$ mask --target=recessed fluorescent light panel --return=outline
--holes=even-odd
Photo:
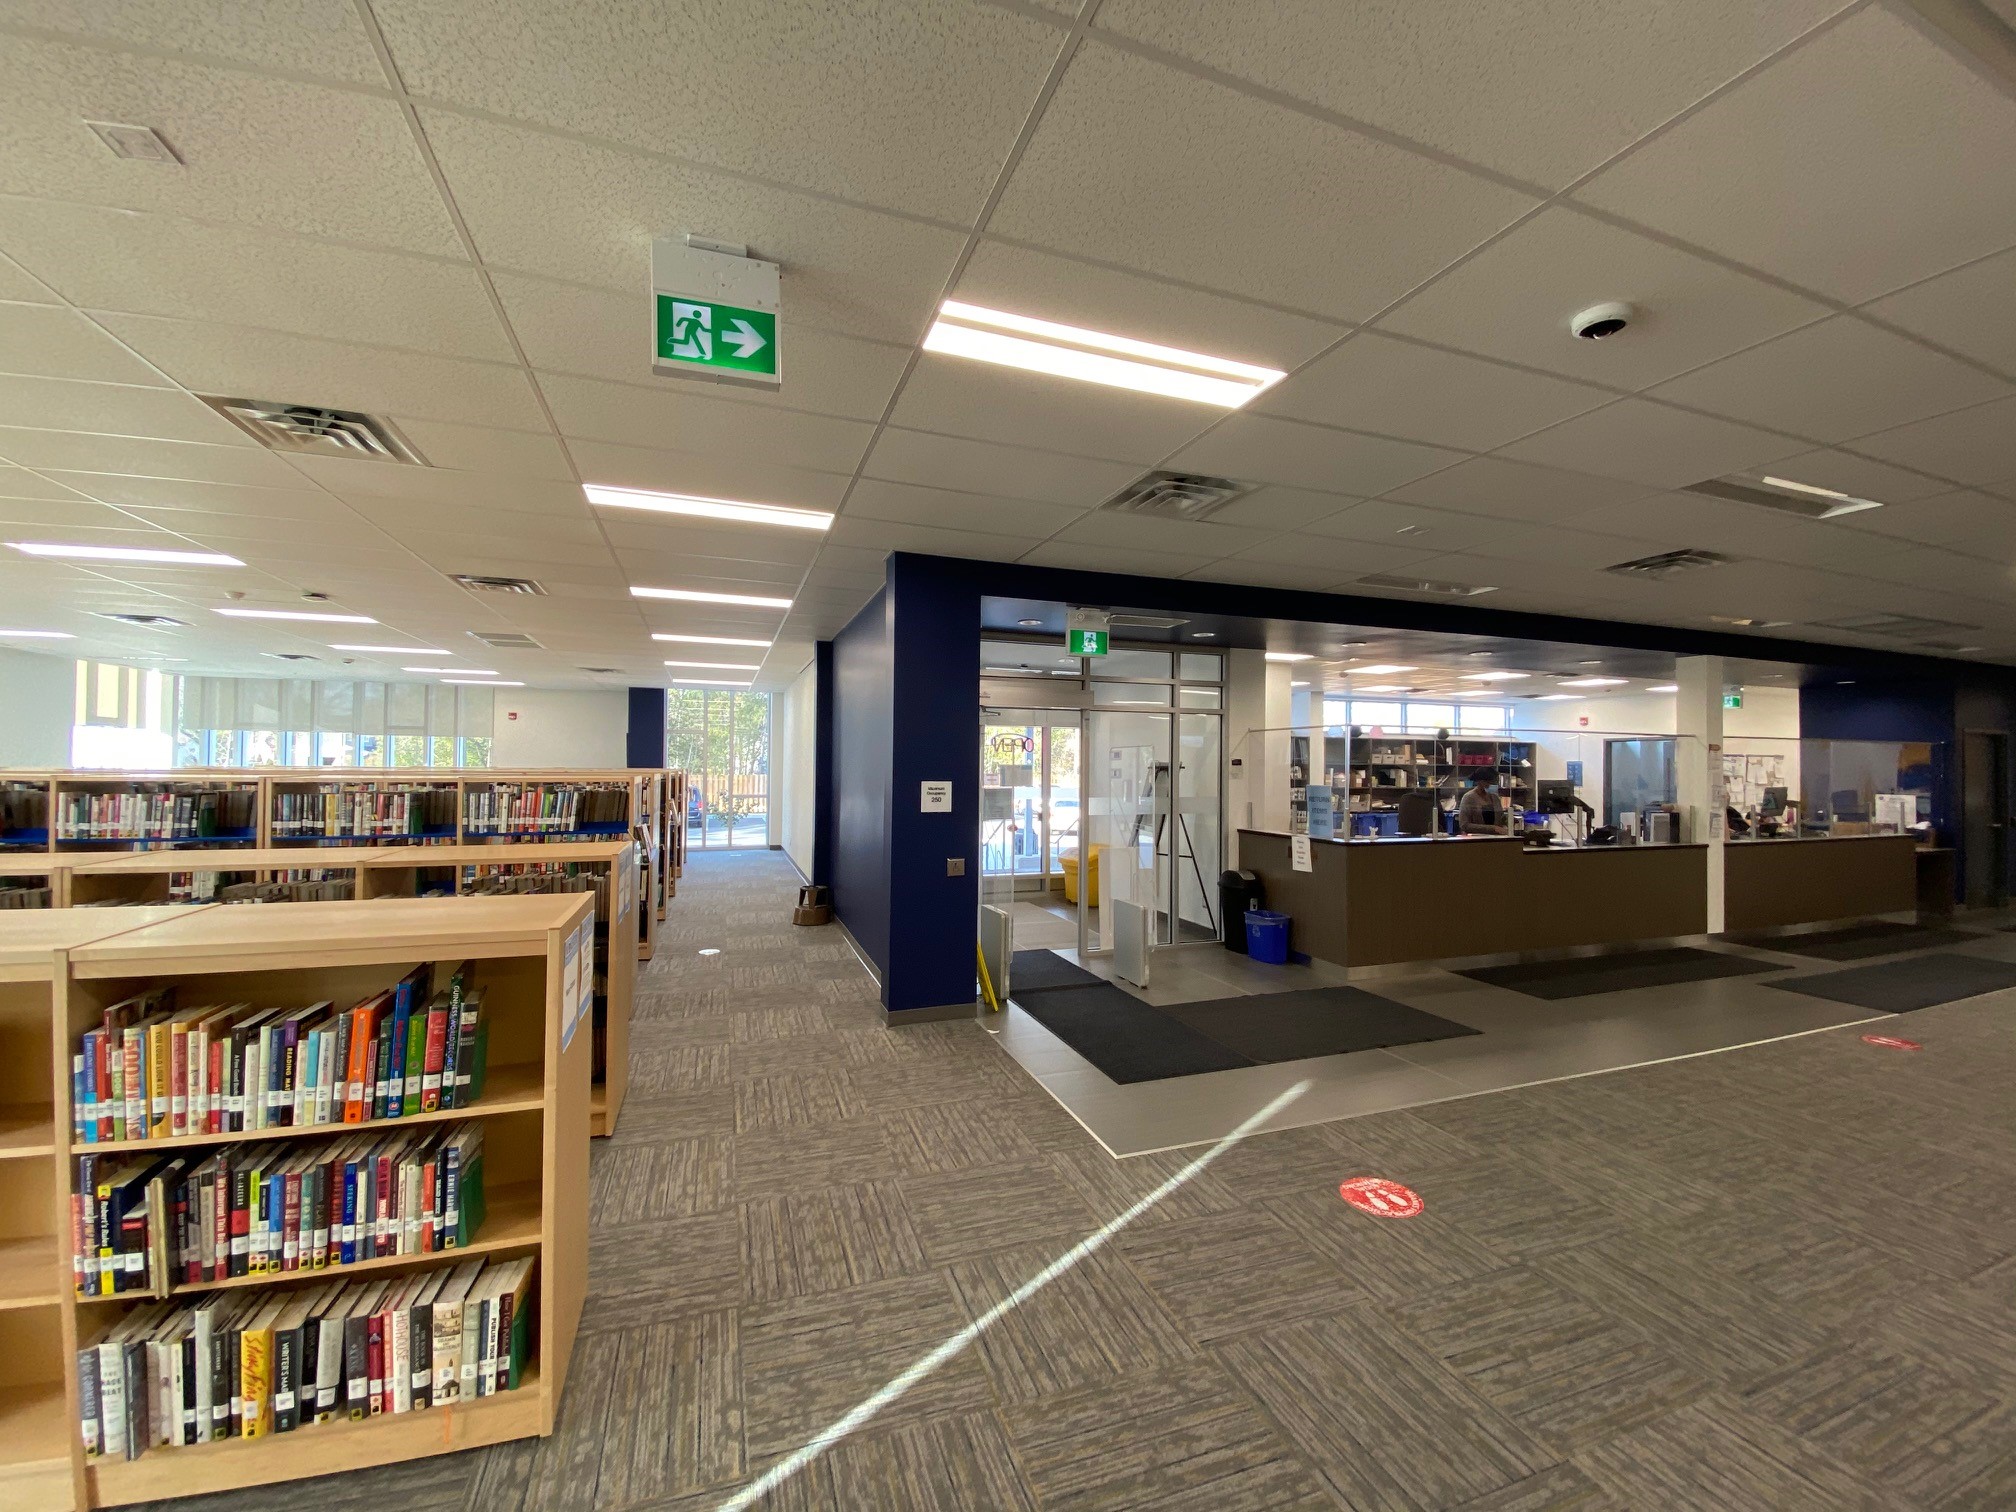
[[[1475,674],[1465,674],[1463,680],[1485,682],[1500,682],[1527,679],[1531,674],[1511,671],[1495,671]]]
[[[43,639],[70,639],[75,637],[70,633],[31,629],[0,629],[0,637]]]
[[[751,687],[751,680],[731,680],[681,677],[673,679],[674,686],[703,686],[741,688]]]
[[[1352,688],[1352,693],[1402,693],[1412,691],[1408,685],[1400,684],[1377,684]]]
[[[245,565],[240,559],[221,553],[179,550],[43,543],[8,542],[12,549],[39,557],[196,565],[241,567]]]
[[[1652,693],[1678,693],[1678,684],[1667,684],[1665,685],[1657,685],[1648,687],[1646,691]]]
[[[1771,476],[1764,476],[1761,481],[1769,486],[1838,502],[1819,517],[1825,519],[1885,506],[1882,502],[1858,498],[1840,491]]]
[[[448,677],[475,678],[493,678],[499,675],[494,669],[479,669],[457,668],[421,665],[405,667],[400,669],[407,672]]]
[[[220,608],[213,611],[223,616],[239,618],[360,624],[377,624],[375,618],[364,616],[301,611],[227,608]]]
[[[369,654],[375,653],[393,657],[404,656],[449,656],[450,651],[425,648],[342,643],[329,645],[328,649]]]
[[[1552,694],[1539,695],[1536,701],[1573,701],[1579,696],[1573,694],[1556,693]]]
[[[925,350],[1036,372],[1227,408],[1238,408],[1286,376],[1284,372],[949,300],[924,339]]]
[[[760,670],[760,664],[730,663],[672,660],[667,660],[663,664],[668,667],[710,670],[744,670],[753,671]]]
[[[767,649],[773,644],[771,640],[664,633],[653,633],[651,637],[654,641],[704,645],[760,648]]]
[[[1271,651],[1264,654],[1264,659],[1269,662],[1294,663],[1312,659],[1313,654],[1309,653],[1289,652],[1275,652]]]
[[[653,588],[633,586],[630,590],[633,597],[789,610],[793,601],[789,598],[784,598],[665,588]]]
[[[835,516],[826,512],[705,497],[662,493],[601,485],[589,484],[582,489],[589,501],[601,506],[627,508],[694,517],[819,530],[827,529]]]
[[[445,686],[521,687],[526,685],[521,681],[501,681],[486,679],[470,679],[444,678],[441,684]]]
[[[1395,664],[1373,664],[1349,669],[1348,675],[1394,675],[1418,670],[1416,666]]]
[[[1559,685],[1564,687],[1587,688],[1621,685],[1629,679],[1613,677],[1586,677],[1574,679],[1563,679]]]

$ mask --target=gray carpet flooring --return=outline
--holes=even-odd
[[[1652,1512],[2007,1508],[2016,1501],[2016,1023],[2001,997],[1926,1009],[1908,1021],[1919,1054],[1878,1050],[1848,1031],[1254,1138],[1234,1148],[761,1503],[773,1509],[1081,1509]],[[723,1500],[1184,1165],[1174,1154],[1114,1162],[973,1023],[882,1030],[873,984],[836,931],[789,926],[796,874],[763,854],[694,858],[656,959],[640,978],[633,1088],[618,1134],[593,1154],[592,1286],[567,1393],[553,1437],[180,1505],[235,1512],[293,1504],[329,1512],[698,1512]],[[1368,1218],[1337,1199],[1338,1182],[1363,1173],[1407,1181],[1428,1205],[1411,1221]]]

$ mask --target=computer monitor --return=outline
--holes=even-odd
[[[1777,817],[1785,813],[1789,800],[1789,790],[1785,786],[1766,787],[1760,808],[1761,815],[1765,817]]]
[[[1571,781],[1559,779],[1543,779],[1538,784],[1538,807],[1540,812],[1550,814],[1568,814],[1574,812],[1575,786]]]

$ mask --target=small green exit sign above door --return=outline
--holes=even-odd
[[[1743,696],[1741,691],[1727,692],[1723,695],[1723,708],[1728,709],[1739,709],[1743,707]]]
[[[683,242],[660,240],[653,244],[651,285],[652,369],[655,374],[777,390],[781,387],[781,286],[779,265],[748,257],[744,247],[687,236]]]
[[[656,295],[655,361],[660,364],[675,364],[768,377],[776,375],[778,350],[775,313],[683,298],[661,293]]]
[[[1108,652],[1109,632],[1105,630],[1072,629],[1067,632],[1067,646],[1070,654],[1084,656],[1105,656]]]

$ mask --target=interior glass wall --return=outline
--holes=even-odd
[[[688,774],[686,820],[688,846],[706,848],[766,848],[769,842],[770,695],[762,692],[673,687],[667,693],[667,764]]]

